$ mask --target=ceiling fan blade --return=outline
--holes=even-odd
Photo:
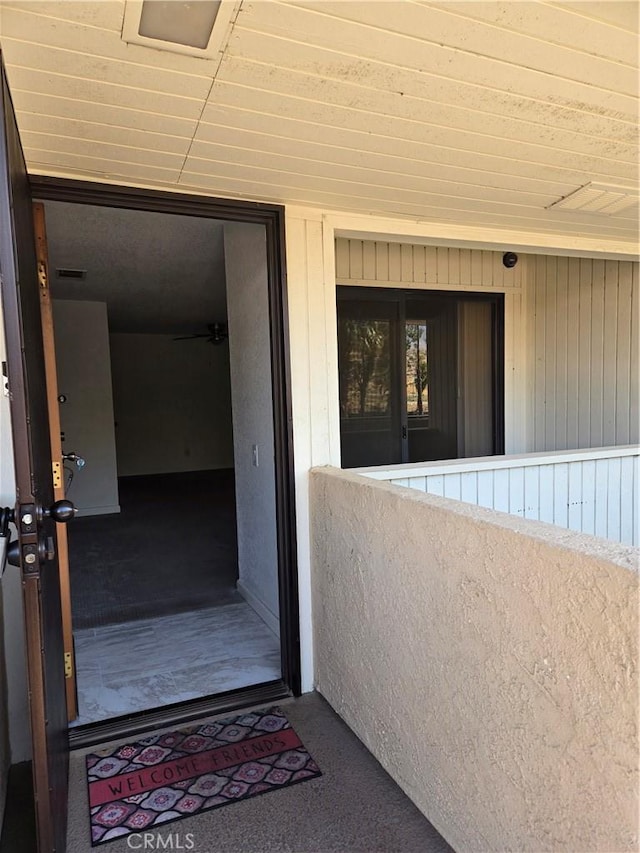
[[[207,334],[195,334],[191,335],[182,337],[177,337],[173,338],[174,341],[191,340],[205,337],[209,337],[208,336]]]

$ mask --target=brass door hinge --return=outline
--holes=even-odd
[[[73,677],[73,657],[72,652],[64,652],[64,667],[65,679],[69,679]]]
[[[62,467],[61,462],[56,461],[52,462],[53,485],[54,489],[62,487]]]

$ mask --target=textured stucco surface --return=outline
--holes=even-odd
[[[312,471],[313,589],[317,687],[454,848],[459,851],[620,851],[636,849],[638,814],[637,672],[638,610],[637,550],[574,533],[327,468]]]

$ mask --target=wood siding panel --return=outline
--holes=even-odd
[[[522,261],[511,269],[505,268],[502,262],[503,252],[497,252],[417,245],[380,241],[363,241],[338,237],[336,241],[336,277],[339,284],[402,285],[425,285],[429,288],[452,289],[510,290],[520,288],[522,280]],[[363,244],[373,260],[365,265],[362,260]],[[355,265],[352,258],[357,258]]]
[[[359,473],[397,485],[405,485],[433,494],[464,501],[529,519],[541,521],[629,545],[640,545],[637,517],[637,497],[639,488],[640,456],[638,449],[607,449],[588,452],[508,457],[498,457],[415,465],[373,469],[354,469],[352,473]]]
[[[535,315],[529,318],[530,337],[527,346],[531,394],[530,404],[531,426],[529,449],[533,451],[569,449],[630,444],[638,441],[638,263],[546,257],[539,256],[533,262],[533,270],[527,289],[527,303]]]

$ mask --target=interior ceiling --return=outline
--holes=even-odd
[[[202,59],[124,43],[121,37],[125,0],[98,2],[1,2],[0,34],[29,167],[33,172],[187,190],[209,194],[478,226],[595,238],[608,244],[636,239],[637,207],[610,215],[548,207],[590,181],[637,188],[638,3],[634,2],[369,2],[287,2],[243,0],[237,8],[217,59]]]
[[[45,202],[51,290],[54,298],[100,301],[107,304],[110,332],[179,334],[206,331],[207,323],[226,322],[226,301],[223,238],[223,225],[211,219],[56,202]],[[84,280],[57,279],[57,268],[87,270]]]

